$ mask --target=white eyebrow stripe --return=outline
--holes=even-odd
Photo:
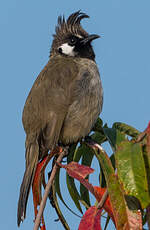
[[[82,39],[83,37],[80,35],[78,34],[75,36]]]
[[[71,46],[67,44],[69,43],[65,43],[61,45],[60,48],[62,49],[62,53],[67,55],[70,56],[75,56],[75,52],[72,50],[74,50],[74,46]]]

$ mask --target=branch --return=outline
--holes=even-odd
[[[40,204],[40,208],[39,209],[38,214],[35,221],[34,228],[33,230],[38,230],[40,223],[41,219],[46,203],[50,190],[51,187],[57,171],[58,167],[56,164],[55,162],[55,164],[52,170],[51,175],[46,186],[44,195]],[[65,149],[64,151],[60,153],[59,157],[58,157],[56,162],[58,163],[60,163],[62,159],[66,154],[66,153]]]

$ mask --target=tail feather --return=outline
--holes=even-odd
[[[39,147],[37,141],[26,148],[26,168],[21,186],[20,190],[20,194],[18,204],[17,221],[18,226],[20,226],[21,221],[23,221],[26,216],[26,210],[28,198],[31,186],[33,181],[36,168],[38,161],[39,151]]]

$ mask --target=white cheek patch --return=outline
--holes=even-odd
[[[74,47],[75,46],[71,46],[67,44],[69,43],[65,43],[59,47],[62,49],[62,53],[69,56],[75,56]]]

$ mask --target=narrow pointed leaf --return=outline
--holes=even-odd
[[[138,130],[133,127],[128,125],[124,123],[119,122],[115,122],[117,123],[114,123],[112,128],[118,129],[119,131],[124,133],[132,137],[136,138],[140,133]]]
[[[87,146],[85,144],[84,147],[83,152],[82,163],[80,164],[88,166],[90,167],[94,156],[93,150]],[[89,206],[91,206],[90,201],[89,195],[89,191],[87,189],[84,185],[80,184],[80,189],[81,199],[85,201],[88,205]],[[87,176],[87,179],[89,179],[89,176]]]
[[[123,186],[125,193],[128,195],[134,196],[140,200],[142,207],[142,208],[146,208],[147,206],[150,202],[150,196],[149,198],[147,179],[146,173],[143,156],[142,149],[141,145],[138,143],[134,143],[127,141],[123,142],[119,145],[115,155],[117,168],[118,176],[120,181]]]
[[[125,136],[126,135],[122,133],[118,130],[113,128],[103,128],[105,134],[111,146],[113,151],[115,152],[117,145],[123,141],[126,140]]]
[[[60,199],[67,209],[75,215],[78,216],[80,215],[78,215],[73,211],[69,208],[69,207],[65,202],[62,196],[60,188],[60,183],[59,179],[60,173],[60,169],[58,169],[56,174],[55,177],[55,182],[54,180],[55,184],[55,188],[56,192],[58,195]]]
[[[103,132],[103,127],[102,129],[103,125],[103,121],[99,118],[98,118],[92,130],[94,131]]]
[[[99,148],[100,152],[99,152],[95,150],[95,154],[97,158],[100,162],[104,173],[107,185],[108,192],[110,197],[110,200],[112,208],[115,221],[117,230],[123,230],[121,229],[128,230],[129,230],[129,226],[127,214],[126,204],[122,190],[116,176],[110,160],[109,158],[103,149],[102,149],[100,145],[98,148]]]
[[[146,151],[143,151],[144,156],[145,164],[147,175],[149,190],[149,195],[150,193],[150,121],[149,123],[146,131],[147,135],[147,140],[146,147]]]
[[[68,175],[67,171],[66,174],[66,181],[68,190],[71,197],[78,210],[83,214],[80,203],[79,202],[79,201],[81,198],[76,188],[74,181],[74,179]],[[78,148],[76,148],[76,144],[72,145],[69,149],[69,154],[67,158],[67,162],[68,164],[75,158],[77,162],[79,161],[81,156],[81,154],[83,153],[78,151],[80,147]]]
[[[149,166],[150,164],[150,121],[147,128],[147,151]]]
[[[67,224],[66,220],[63,215],[60,209],[57,198],[56,193],[55,187],[53,182],[52,188],[53,193],[53,197],[54,205],[56,211],[59,218],[59,219],[66,230],[70,230],[69,225]]]
[[[76,151],[76,148],[77,144],[73,144],[69,147],[68,152],[67,159],[67,163],[71,163],[69,162],[73,161],[74,155]]]
[[[115,220],[114,218],[113,211],[110,201],[110,197],[108,196],[103,206],[103,208],[108,214],[109,216],[113,221],[115,225]],[[95,196],[98,202],[101,202],[99,201],[103,198],[102,197],[106,190],[106,188],[102,188],[97,186],[94,186],[94,188]]]
[[[105,142],[106,140],[107,142],[107,139],[105,135],[103,134],[105,133],[101,133],[96,131],[90,136],[91,138],[91,139],[99,144],[101,144]]]
[[[82,213],[80,214],[83,214],[79,201],[80,199],[81,201],[81,198],[75,185],[74,181],[75,180],[71,177],[66,173],[66,177],[67,185],[68,190],[71,197],[74,202],[74,203],[79,211]]]

